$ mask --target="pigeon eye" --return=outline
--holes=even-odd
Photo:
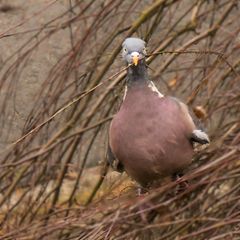
[[[123,52],[126,53],[128,52],[126,48],[123,48]]]

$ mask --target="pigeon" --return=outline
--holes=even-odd
[[[188,167],[192,162],[194,150],[194,142],[205,144],[210,142],[207,134],[203,131],[197,128],[185,104],[176,98],[169,96],[164,96],[158,89],[148,76],[148,68],[146,64],[146,43],[141,39],[132,37],[125,39],[122,45],[122,56],[125,62],[128,67],[127,72],[125,93],[119,110],[113,118],[109,130],[108,162],[116,171],[121,172],[125,171],[127,174],[144,188],[148,188],[155,183],[161,181],[162,177],[170,176],[175,179],[182,175],[184,169]]]

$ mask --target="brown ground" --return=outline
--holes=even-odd
[[[32,107],[33,100],[47,74],[53,65],[58,61],[60,56],[70,47],[69,34],[69,30],[63,30],[47,40],[36,50],[27,63],[27,66],[24,70],[21,76],[16,76],[17,84],[14,86],[17,90],[16,98],[11,103],[13,108],[8,117],[9,120],[13,119],[13,125],[10,130],[7,127],[0,140],[0,148],[5,147],[6,145],[19,137],[22,127],[29,112]],[[42,11],[46,6],[53,1],[45,0],[10,0],[0,0],[0,19],[1,33],[0,35],[8,31],[8,34],[16,34],[13,36],[5,37],[0,39],[0,63],[2,63],[10,56],[32,35],[36,32],[34,29],[39,29],[48,21],[66,10],[68,1],[60,0],[46,11]],[[40,11],[42,12],[36,18],[36,14]],[[23,33],[26,31],[31,31],[28,33]],[[9,138],[5,137],[9,134]]]

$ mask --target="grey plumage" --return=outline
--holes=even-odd
[[[209,142],[208,135],[197,129],[189,113],[186,105],[174,98],[163,95],[149,79],[145,62],[146,51],[144,41],[137,38],[127,38],[123,44],[123,50],[122,54],[126,64],[130,64],[127,76],[127,93],[118,113],[115,116],[112,121],[109,132],[109,142],[110,146],[109,157],[109,162],[117,171],[121,171],[125,170],[129,175],[143,186],[148,186],[165,176],[180,173],[191,163],[193,154],[193,146],[192,141],[203,143]]]

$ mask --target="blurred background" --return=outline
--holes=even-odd
[[[9,1],[0,0],[0,157],[0,239],[198,239],[240,239],[240,193],[239,189],[240,171],[239,167],[240,131],[240,6],[238,0],[137,0],[133,1],[115,0],[15,0]],[[106,163],[106,155],[109,123],[121,104],[125,82],[125,65],[121,58],[121,45],[124,39],[130,36],[140,37],[147,42],[149,75],[163,94],[177,97],[187,104],[199,127],[209,134],[212,143],[208,146],[197,146],[193,163],[186,173],[185,179],[189,181],[190,188],[179,195],[172,195],[177,184],[165,179],[161,186],[140,199],[136,195],[136,184],[124,174],[113,173]],[[153,209],[158,213],[151,221],[145,222],[139,207],[142,203],[145,207],[145,214],[151,213]]]

